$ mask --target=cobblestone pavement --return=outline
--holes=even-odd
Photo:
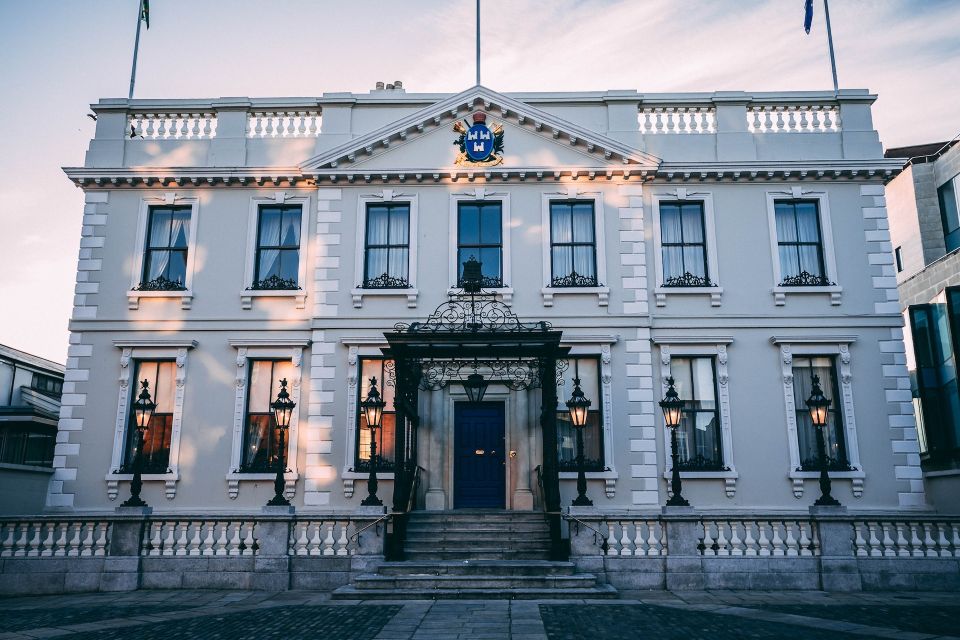
[[[471,639],[555,640],[736,639],[764,638],[807,639],[892,638],[898,640],[960,640],[960,598],[956,593],[922,594],[828,594],[820,592],[626,592],[620,600],[586,601],[329,601],[329,594],[314,592],[177,591],[0,598],[0,640],[59,637],[75,640],[169,640],[192,639],[258,640],[312,638],[330,640]]]

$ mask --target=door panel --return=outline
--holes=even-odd
[[[479,404],[455,403],[454,445],[455,449],[454,474],[454,508],[505,508],[505,412],[503,403],[488,402]]]

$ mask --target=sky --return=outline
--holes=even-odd
[[[67,180],[60,167],[81,165],[93,128],[87,105],[104,97],[126,96],[139,0],[0,0],[0,343],[61,362],[65,360],[83,206],[82,192]],[[465,0],[150,0],[151,26],[142,35],[136,93],[140,98],[204,98],[224,96],[310,96],[339,91],[367,92],[379,81],[402,80],[408,92],[459,92],[474,84],[474,1]],[[821,0],[816,0],[812,34],[803,33],[803,0],[482,0],[482,83],[497,91],[636,89],[641,92],[819,90],[832,88]],[[834,0],[830,6],[840,88],[866,88],[878,94],[873,120],[886,148],[947,140],[960,133],[960,0]]]

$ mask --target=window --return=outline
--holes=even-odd
[[[957,175],[938,188],[938,195],[946,248],[947,253],[960,247],[960,202],[957,197],[960,190],[960,175]]]
[[[360,408],[359,403],[366,398],[370,387],[370,377],[376,377],[378,390],[386,404],[383,411],[381,427],[376,431],[377,459],[376,467],[378,471],[392,471],[395,449],[396,415],[394,404],[394,386],[387,382],[388,373],[393,364],[391,360],[375,359],[361,359],[360,364],[361,383],[358,387],[357,432],[354,466],[353,470],[359,472],[370,472],[370,429],[368,429],[364,413]]]
[[[780,286],[828,286],[833,284],[827,279],[824,268],[824,259],[817,201],[805,200],[775,201],[775,217],[781,276]]]
[[[191,207],[187,206],[169,207],[150,207],[147,225],[147,235],[142,280],[137,289],[147,291],[168,291],[185,290],[188,248],[190,228]]]
[[[12,423],[0,428],[0,463],[52,467],[56,435],[56,427],[45,428],[31,423]]]
[[[63,379],[38,373],[34,373],[31,384],[31,389],[52,397],[58,398],[62,395]]]
[[[472,257],[482,264],[483,286],[493,288],[503,287],[502,247],[502,208],[499,202],[462,202],[458,205],[457,228],[457,269],[458,287],[461,283],[463,264]]]
[[[251,289],[258,290],[284,290],[299,289],[298,277],[300,257],[301,207],[297,206],[260,206],[259,211],[254,277]]]
[[[663,271],[663,287],[692,287],[713,286],[708,273],[704,218],[704,206],[702,202],[660,202],[660,215],[661,245]]]
[[[916,367],[916,382],[920,408],[918,424],[922,424],[924,431],[921,438],[930,461],[937,462],[960,459],[960,394],[956,359],[957,345],[960,340],[960,288],[950,287],[945,292],[946,304],[938,303],[910,306],[909,313]]]
[[[409,248],[410,206],[406,202],[396,204],[372,204],[367,206],[364,254],[364,277],[362,287],[373,289],[402,289],[409,288]]]
[[[594,210],[593,202],[579,201],[550,202],[551,274],[551,287],[599,287],[596,268],[596,248]]]
[[[895,247],[895,259],[896,269],[898,273],[903,272],[902,253],[902,247]]]
[[[175,363],[171,361],[144,361],[136,361],[136,376],[131,383],[129,392],[133,401],[140,394],[140,382],[146,379],[151,397],[156,406],[144,436],[142,455],[142,473],[162,474],[168,472],[173,419],[175,390]],[[131,401],[127,422],[125,450],[121,473],[132,473],[137,441],[137,427],[134,402]]]
[[[276,425],[269,406],[277,397],[282,379],[293,380],[293,366],[291,360],[250,360],[250,377],[248,385],[246,414],[240,471],[247,473],[268,473],[276,471],[276,463],[279,451],[279,429]],[[287,440],[284,445],[290,445]]]
[[[557,390],[558,399],[557,418],[559,470],[564,471],[577,471],[576,456],[576,429],[572,424],[565,402],[571,396],[574,386],[573,379],[579,376],[583,393],[592,403],[589,409],[587,422],[583,429],[583,436],[585,469],[589,471],[603,471],[605,467],[603,451],[602,400],[600,389],[600,371],[599,360],[593,357],[571,359],[568,368],[562,374],[562,381]]]
[[[681,422],[677,430],[679,459],[679,468],[684,471],[714,471],[725,470],[721,444],[721,428],[718,406],[714,357],[676,356],[670,360],[670,373],[674,378],[677,391],[684,403]]]
[[[825,396],[832,401],[828,413],[828,422],[824,430],[826,451],[828,460],[828,469],[835,471],[851,471],[849,463],[844,436],[842,409],[843,402],[839,392],[834,358],[830,356],[795,356],[792,363],[794,399],[801,471],[818,471],[820,467],[820,458],[817,446],[816,433],[806,402],[811,394],[813,374],[819,376],[820,384]]]

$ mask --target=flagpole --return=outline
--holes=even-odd
[[[480,0],[476,0],[476,84],[481,85],[480,62],[481,58],[480,47]]]
[[[834,90],[836,94],[839,91],[836,65],[834,50],[828,4],[828,0],[824,0],[824,8],[826,27],[828,39],[829,52],[831,65]]]
[[[143,14],[143,0],[140,0],[137,15],[137,22],[135,42],[132,65],[129,89],[128,100],[133,98],[135,82],[140,34]]]

